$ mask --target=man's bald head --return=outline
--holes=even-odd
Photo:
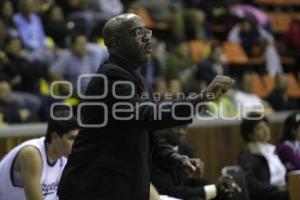
[[[127,14],[122,14],[114,17],[109,20],[104,26],[102,32],[105,44],[108,48],[109,50],[113,45],[113,39],[115,35],[120,35],[125,34],[125,31],[129,32],[130,24],[134,21],[138,20],[142,21],[142,19],[138,16],[134,14],[130,13],[125,13]]]
[[[151,37],[152,33],[151,30],[147,29],[143,20],[138,16],[134,14],[123,14],[112,18],[104,25],[103,30],[103,34],[105,45],[107,46],[109,53],[124,59],[134,68],[138,68],[146,63],[151,57],[152,48],[151,45]]]

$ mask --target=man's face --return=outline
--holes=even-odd
[[[63,21],[64,19],[64,15],[62,9],[60,7],[57,7],[53,8],[53,9],[51,13],[51,16],[50,16],[52,20],[57,21]]]
[[[56,134],[56,135],[53,140],[53,138],[52,137],[52,142],[56,148],[59,154],[60,154],[65,157],[68,157],[71,153],[72,149],[72,145],[73,145],[75,139],[79,132],[79,129],[75,129],[73,130],[72,130],[67,133],[62,135],[61,137]]]
[[[72,44],[72,49],[75,54],[79,56],[83,56],[85,55],[87,51],[87,46],[86,48],[87,42],[87,41],[86,37],[82,35],[83,36],[79,36],[76,38],[76,42],[75,40],[73,46]]]
[[[6,51],[11,54],[15,55],[19,53],[20,52],[22,47],[20,39],[16,38],[15,38],[11,40],[6,47]]]
[[[12,97],[11,88],[8,82],[4,81],[2,82],[0,82],[0,101],[6,102],[6,103],[10,102]]]
[[[172,128],[171,127],[171,131],[167,134],[166,138],[169,143],[174,146],[176,146],[183,142],[183,141],[185,138],[187,131],[187,130],[186,126],[180,126]]]
[[[10,1],[6,1],[3,6],[1,12],[3,16],[8,17],[12,17],[14,14],[14,9],[12,3]]]
[[[4,24],[2,24],[4,23],[0,21],[0,38],[5,38],[7,35],[7,30]]]
[[[257,123],[254,128],[253,133],[251,136],[251,139],[256,142],[268,142],[270,139],[270,129],[268,125],[265,121],[260,121],[262,122]]]
[[[121,56],[135,64],[139,65],[144,65],[151,57],[152,50],[151,41],[151,30],[148,30],[145,26],[145,24],[141,18],[136,16],[132,16],[131,18],[127,20],[123,26],[117,34],[117,50],[121,55]]]
[[[34,8],[33,3],[33,1],[31,0],[23,0],[20,4],[20,8],[19,8],[21,13],[25,15],[30,15],[33,11],[33,6]]]

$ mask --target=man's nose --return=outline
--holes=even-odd
[[[142,41],[145,42],[149,42],[151,38],[152,37],[146,34],[142,37]]]

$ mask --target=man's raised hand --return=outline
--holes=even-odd
[[[208,86],[204,91],[203,94],[202,100],[207,101],[216,101],[230,89],[231,89],[233,85],[235,82],[233,79],[227,76],[219,75],[217,75]]]

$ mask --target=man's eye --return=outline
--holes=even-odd
[[[136,32],[136,36],[140,36],[141,34],[141,30],[137,30]]]

